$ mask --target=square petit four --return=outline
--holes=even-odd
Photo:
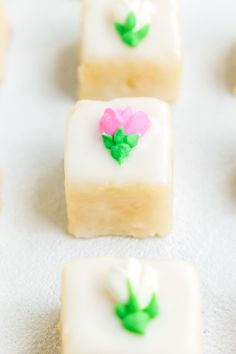
[[[150,236],[162,236],[168,234],[171,228],[172,220],[172,140],[171,117],[170,109],[167,103],[154,98],[120,98],[109,102],[101,101],[80,101],[71,112],[68,120],[65,149],[65,185],[70,234],[83,238],[105,235],[133,236],[142,238]]]
[[[80,55],[79,80],[79,94],[81,99],[109,100],[118,97],[153,97],[172,102],[178,98],[182,66],[182,54],[179,24],[179,12],[177,0],[83,0],[82,5]]]
[[[9,29],[8,23],[6,19],[4,5],[2,0],[0,0],[0,78],[1,80],[4,75],[5,58],[5,54],[7,46],[8,39]]]
[[[63,271],[62,280],[62,292],[61,299],[62,303],[61,318],[62,342],[62,354],[202,354],[202,328],[200,287],[197,275],[193,266],[183,262],[163,261],[147,261],[131,259],[125,260],[113,258],[96,258],[76,261],[67,265]]]

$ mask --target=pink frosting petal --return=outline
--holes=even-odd
[[[122,119],[123,125],[124,126],[125,126],[129,119],[132,117],[133,113],[132,109],[129,107],[126,108],[122,110],[123,109],[117,109],[117,110],[119,113]]]
[[[137,134],[141,136],[144,135],[147,130],[150,126],[150,122],[149,118],[146,113],[140,111],[133,114],[132,109],[128,107],[124,109],[117,109],[107,108],[104,113],[100,121],[99,125],[99,129],[101,133],[105,133],[107,134],[114,135],[116,131],[120,128],[124,128],[126,134]]]
[[[111,108],[107,108],[104,113],[100,121],[99,125],[99,129],[101,133],[104,133],[112,135],[122,126],[122,119],[118,111]]]
[[[139,111],[132,115],[128,121],[125,125],[125,130],[126,134],[135,134],[144,135],[150,126],[150,120],[146,113]]]

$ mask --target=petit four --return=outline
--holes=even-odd
[[[172,221],[172,129],[170,108],[167,103],[154,98],[120,98],[108,102],[102,101],[80,101],[71,112],[68,120],[65,149],[65,185],[70,234],[83,238],[105,235],[133,236],[143,238],[156,235],[163,236],[170,232]]]
[[[180,83],[182,62],[182,55],[179,24],[179,12],[177,0],[83,0],[82,6],[80,56],[79,79],[79,94],[81,99],[109,100],[118,97],[154,97],[173,102],[178,96]]]
[[[202,354],[202,330],[200,286],[197,274],[192,265],[183,262],[167,261],[148,261],[133,259],[123,260],[115,258],[95,258],[72,262],[65,267],[62,277],[62,294],[61,298],[62,306],[61,314],[62,354],[102,354],[106,353],[113,354]]]

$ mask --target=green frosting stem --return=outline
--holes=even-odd
[[[111,156],[120,164],[122,164],[124,161],[127,156],[128,158],[129,152],[130,154],[131,149],[128,144],[124,143],[120,143],[116,145],[113,145],[111,148]]]
[[[133,291],[131,285],[129,281],[127,281],[127,285],[129,297],[127,304],[115,304],[115,314],[121,321],[124,329],[135,334],[141,335],[145,335],[147,327],[150,321],[158,316],[160,312],[159,304],[158,303],[156,294],[152,294],[149,303],[147,307],[143,309],[140,308],[137,297]]]
[[[134,48],[138,46],[147,36],[150,30],[150,25],[146,25],[140,29],[136,31],[135,28],[137,24],[137,20],[136,15],[132,12],[130,12],[127,17],[124,23],[124,24],[117,22],[114,23],[114,26],[122,41],[127,45],[132,48]]]
[[[137,134],[132,134],[126,135],[123,128],[119,128],[115,133],[113,136],[108,134],[103,133],[101,136],[105,147],[109,150],[111,155],[119,164],[123,164],[125,160],[129,155],[132,149],[138,144],[139,140],[139,135]]]
[[[142,311],[140,311],[135,313],[129,314],[124,318],[123,323],[123,327],[127,330],[134,333],[141,335],[145,335],[146,329],[147,326],[149,322],[149,318],[148,314]]]

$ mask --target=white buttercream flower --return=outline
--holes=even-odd
[[[127,263],[122,266],[116,267],[111,269],[108,276],[108,289],[110,294],[116,303],[127,303],[129,296],[129,291],[128,284],[130,284],[132,289],[138,300],[139,304],[141,308],[145,308],[149,303],[153,294],[157,294],[157,290],[158,286],[157,281],[157,274],[153,267],[142,262],[134,259],[129,259]]]
[[[115,20],[119,22],[124,23],[124,22],[129,14],[129,13],[133,12],[136,16],[137,17],[137,21],[136,30],[137,30],[146,25],[150,25],[152,21],[153,13],[154,9],[152,4],[150,0],[118,0],[115,6],[114,7],[114,14]]]

